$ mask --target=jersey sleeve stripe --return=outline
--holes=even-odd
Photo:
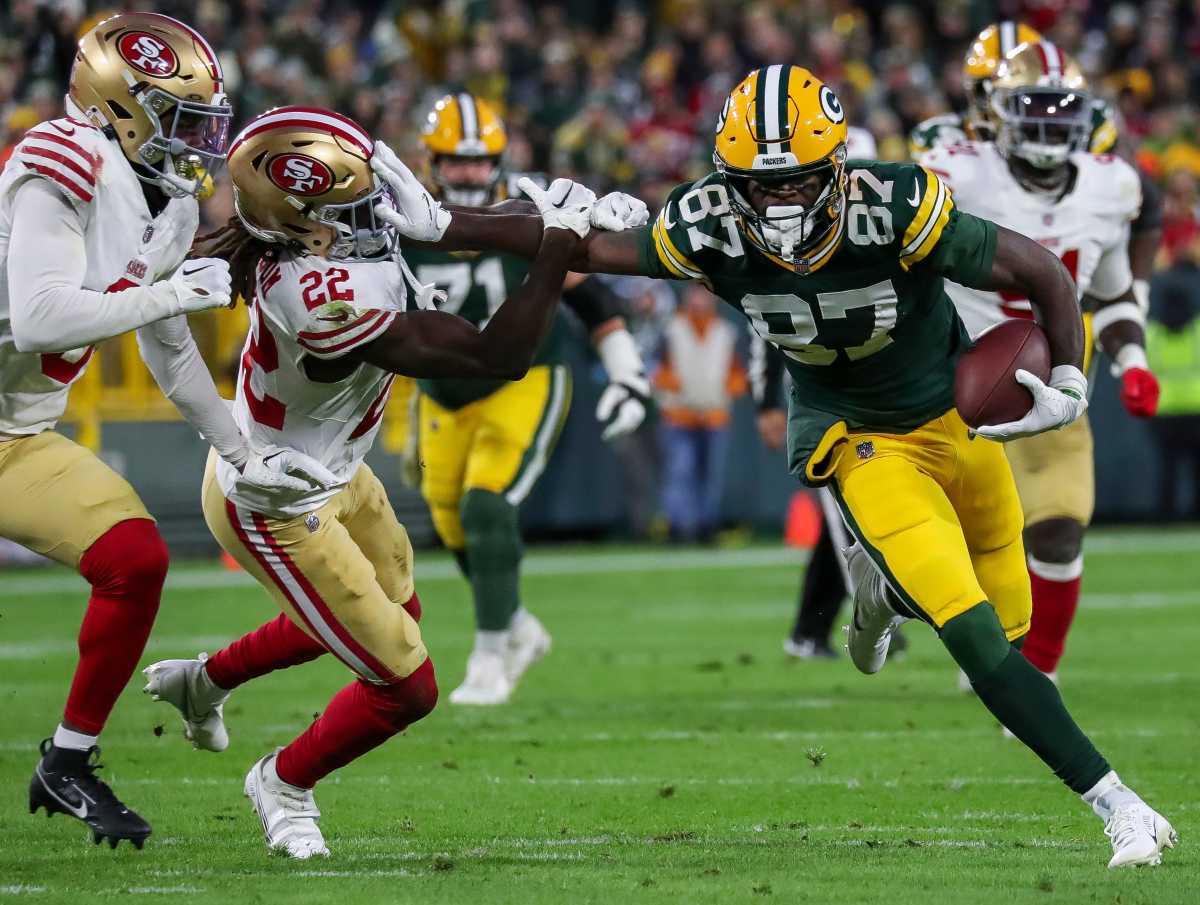
[[[99,163],[98,158],[72,140],[61,136],[43,132],[28,132],[22,142],[22,148],[37,146],[42,143],[48,142],[66,149],[72,153],[87,169],[86,177],[94,184],[94,173]]]
[[[653,227],[652,232],[659,258],[667,269],[684,279],[702,279],[705,275],[693,262],[679,251],[672,241],[665,227],[662,214]]]
[[[307,351],[319,357],[330,356],[340,352],[344,352],[373,340],[383,333],[390,325],[396,316],[396,312],[381,311],[373,313],[372,319],[355,332],[340,341],[316,344],[302,339],[298,339],[298,344]]]
[[[342,335],[349,331],[360,327],[367,321],[375,316],[380,312],[372,310],[365,313],[353,320],[337,328],[325,331],[299,331],[298,337],[307,340],[324,340]]]
[[[26,168],[45,176],[60,184],[82,201],[87,203],[92,201],[93,196],[58,170],[51,167],[25,160],[23,162]]]
[[[65,168],[78,179],[83,181],[89,187],[95,187],[94,177],[88,172],[81,168],[76,162],[66,155],[56,151],[36,146],[24,146],[21,151],[23,157],[33,156],[54,162],[59,165],[56,169]]]
[[[920,170],[925,174],[925,184],[920,202],[916,213],[906,229],[902,239],[902,255],[911,253],[919,242],[917,241],[921,234],[927,227],[937,208],[937,204],[940,200],[938,193],[943,190],[941,180],[926,167],[922,166]]]
[[[949,219],[950,213],[954,206],[952,197],[939,180],[939,196],[936,214],[931,218],[927,227],[917,238],[915,246],[912,250],[902,254],[900,258],[901,265],[906,269],[923,260],[936,246]]]

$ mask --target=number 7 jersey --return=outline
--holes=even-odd
[[[783,352],[792,383],[789,441],[792,470],[802,474],[821,438],[834,423],[899,433],[914,429],[952,408],[954,368],[969,339],[943,287],[943,276],[974,283],[989,273],[995,249],[995,225],[957,210],[947,188],[933,172],[914,165],[851,160],[847,163],[848,179],[844,212],[827,237],[794,266],[749,242],[732,212],[725,187],[717,174],[673,190],[653,226],[643,233],[640,253],[643,273],[664,278],[700,280],[749,318],[757,334]]]
[[[225,497],[237,505],[278,518],[295,517],[320,507],[352,479],[376,437],[394,375],[365,363],[349,369],[339,381],[321,382],[308,377],[304,360],[333,361],[380,337],[406,305],[410,296],[402,269],[394,262],[338,263],[314,256],[284,254],[277,260],[264,259],[258,267],[256,300],[250,306],[250,326],[240,363],[234,418],[256,452],[274,446],[295,450],[316,459],[339,476],[337,487],[305,493],[269,492],[248,483],[230,464],[218,459],[217,478]]]

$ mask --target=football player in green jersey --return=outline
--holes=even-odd
[[[521,604],[519,578],[522,544],[517,512],[546,467],[571,403],[571,376],[563,348],[570,332],[561,315],[543,341],[527,375],[515,382],[461,379],[420,380],[418,441],[421,489],[442,542],[453,552],[472,588],[477,630],[464,681],[448,696],[451,703],[481,705],[506,703],[523,673],[550,649],[551,637],[540,621]],[[465,91],[440,98],[428,115],[422,138],[430,158],[429,180],[436,196],[448,203],[474,208],[515,194],[516,174],[506,174],[503,165],[507,139],[503,122],[491,104]],[[596,411],[606,440],[634,431],[645,418],[649,386],[637,346],[626,328],[615,296],[598,280],[572,273],[565,284],[563,301],[583,320],[610,379]],[[415,247],[404,254],[419,282],[436,285],[445,295],[438,307],[483,328],[501,303],[526,279],[531,264],[525,258],[491,251],[458,253]]]
[[[904,617],[926,620],[969,677],[981,701],[1103,819],[1114,852],[1109,866],[1156,863],[1177,838],[1169,823],[1126,787],[1067,711],[1053,683],[1019,653],[1020,638],[1028,631],[1032,602],[1022,546],[1020,503],[999,441],[1063,427],[1085,411],[1084,334],[1073,282],[1057,257],[1026,237],[958,210],[935,174],[916,165],[845,160],[846,117],[834,92],[801,67],[775,64],[753,72],[729,95],[717,125],[714,174],[674,190],[651,228],[593,235],[582,243],[572,269],[701,281],[749,318],[759,335],[784,351],[792,380],[788,438],[791,468],[806,484],[830,486],[857,541],[848,558],[855,605],[848,646],[856,666],[868,674],[882,667],[894,624]],[[1053,366],[1048,384],[1021,370],[1017,378],[1031,391],[1032,409],[1019,421],[969,431],[952,404],[955,366],[969,339],[943,287],[944,277],[974,287],[1013,291],[1030,298],[1048,338]],[[527,205],[511,204],[474,217],[458,216],[438,237],[444,248],[502,247],[527,256],[537,249],[540,232]]]

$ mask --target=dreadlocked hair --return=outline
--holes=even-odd
[[[232,216],[225,225],[208,234],[196,237],[191,250],[191,257],[210,257],[225,260],[230,267],[232,295],[236,300],[239,296],[247,306],[253,301],[256,289],[256,276],[260,262],[265,259],[275,260],[281,246],[257,238],[248,232],[237,216]]]

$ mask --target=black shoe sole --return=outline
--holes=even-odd
[[[57,813],[71,817],[87,825],[92,832],[94,844],[98,845],[107,839],[110,849],[116,849],[120,840],[128,840],[138,850],[142,850],[150,833],[125,833],[100,830],[89,820],[80,818],[65,808],[46,790],[36,774],[30,782],[29,801],[30,814],[35,815],[40,808],[44,808],[48,819]]]

